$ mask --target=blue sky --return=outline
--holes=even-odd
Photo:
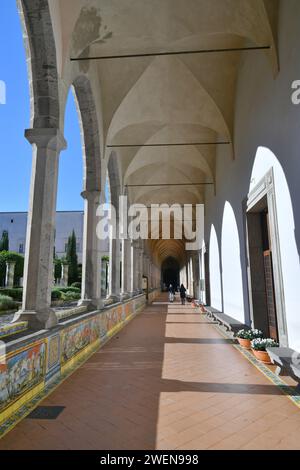
[[[23,43],[21,27],[15,0],[0,0],[0,79],[6,83],[6,105],[0,104],[0,211],[27,211],[28,205],[31,165],[31,147],[24,137],[24,129],[29,127],[30,121],[29,89],[24,48]],[[67,105],[65,123],[65,137],[68,143],[68,149],[61,153],[60,161],[57,210],[80,210],[84,207],[80,193],[82,189],[82,161],[79,125],[74,100],[70,91]]]

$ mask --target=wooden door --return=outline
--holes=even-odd
[[[269,336],[278,342],[278,334],[277,319],[275,298],[274,289],[273,269],[272,264],[272,257],[271,250],[267,250],[263,252],[264,258],[264,263],[265,283],[266,291],[267,309],[267,313],[269,329]]]

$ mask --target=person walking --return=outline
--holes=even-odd
[[[182,283],[180,287],[180,292],[181,304],[184,305],[185,305],[186,293],[186,289]]]
[[[170,284],[169,287],[169,301],[172,302],[174,301],[174,289],[172,284]]]

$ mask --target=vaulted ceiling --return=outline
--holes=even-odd
[[[128,188],[131,202],[150,203],[204,203],[205,185],[187,186],[193,182],[214,183],[216,163],[217,145],[198,145],[154,147],[149,144],[160,144],[229,142],[228,147],[234,159],[234,124],[235,98],[239,67],[244,54],[266,54],[274,73],[277,69],[276,36],[278,0],[50,0],[53,13],[60,18],[61,24],[59,29],[62,73],[70,66],[70,57],[75,58],[221,49],[262,46],[272,47],[266,51],[230,52],[116,58],[103,60],[72,62],[81,72],[96,74],[100,89],[102,122],[102,133],[105,145],[139,145],[135,147],[115,148],[123,185],[136,184],[141,186]],[[173,255],[179,245],[173,242],[167,249],[160,244],[161,258]],[[111,148],[106,147],[104,158],[109,159]],[[182,186],[150,186],[165,183]]]

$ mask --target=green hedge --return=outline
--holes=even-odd
[[[67,293],[71,298],[71,294],[74,295],[74,300],[76,300],[80,298],[81,294],[81,290],[75,287],[68,287],[64,288],[57,287],[52,289],[52,294],[51,296],[52,300],[65,300],[64,297]],[[0,291],[0,297],[1,295],[5,296],[9,296],[12,300],[20,302],[22,301],[23,288],[17,288],[11,289],[1,288]],[[67,298],[66,300],[70,300],[70,298]]]
[[[76,293],[81,293],[81,289],[80,289],[76,287],[71,287],[72,286],[68,287],[57,287],[58,291],[59,290],[63,293],[71,292]]]
[[[9,296],[0,294],[0,311],[4,311],[11,310],[17,308],[17,303],[10,297]]]
[[[62,293],[60,289],[56,288],[55,288],[51,290],[53,291],[52,292],[51,297],[52,301],[59,300],[63,299],[62,298]]]
[[[23,288],[12,288],[14,289],[1,288],[0,291],[0,295],[5,295],[10,297],[14,300],[20,302],[22,301]]]
[[[69,292],[62,293],[62,299],[65,301],[80,300],[81,296],[81,294],[76,292],[68,291]]]
[[[18,285],[20,280],[23,276],[24,266],[24,257],[21,255],[17,253],[8,251],[1,251],[0,254],[0,286],[4,286],[5,284],[6,268],[6,262],[9,261],[16,261],[14,280],[14,285]]]
[[[80,289],[81,292],[81,282],[75,282],[71,284],[71,287],[74,287]]]

